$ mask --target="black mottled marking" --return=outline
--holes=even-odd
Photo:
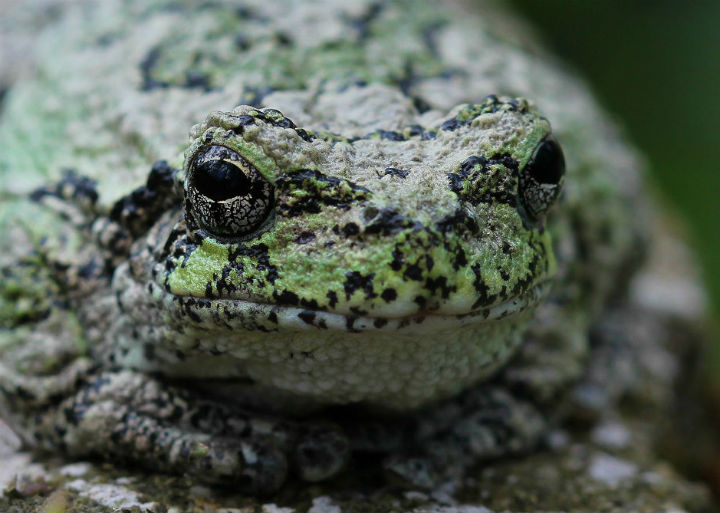
[[[387,302],[391,302],[397,299],[397,291],[393,288],[388,287],[390,288],[385,288],[381,294],[381,298]]]
[[[247,36],[243,33],[237,33],[233,39],[233,41],[235,48],[241,51],[246,51],[250,49],[252,45],[252,39]]]
[[[410,229],[417,231],[423,228],[422,224],[402,215],[396,210],[388,208],[382,208],[373,219],[371,223],[365,226],[364,231],[367,234],[376,234],[389,235],[403,230]]]
[[[384,170],[383,176],[389,175],[394,177],[403,178],[403,179],[407,177],[410,171],[406,170],[400,169],[397,168],[389,167]]]
[[[97,258],[93,258],[93,259],[83,264],[76,268],[77,275],[84,280],[89,280],[96,279],[102,276],[106,273],[104,262],[99,261]]]
[[[185,316],[189,318],[193,321],[198,323],[202,322],[202,320],[195,310],[199,310],[201,308],[210,306],[208,300],[204,299],[194,298],[177,298],[180,303],[180,308]]]
[[[188,88],[197,88],[201,89],[206,92],[212,90],[212,87],[208,76],[197,71],[187,71],[185,75],[185,79],[183,87]]]
[[[306,308],[314,310],[318,310],[319,308],[318,302],[314,299],[308,300],[304,298],[301,298],[300,303],[300,305]]]
[[[61,179],[54,185],[36,189],[30,193],[30,199],[34,201],[41,201],[44,197],[51,196],[70,201],[81,203],[86,203],[92,206],[96,204],[99,197],[96,186],[98,182],[85,176],[78,175],[74,169],[63,169]]]
[[[426,255],[425,258],[425,268],[429,271],[433,269],[434,265],[434,260],[430,255]]]
[[[263,106],[263,101],[266,96],[276,91],[273,87],[257,88],[248,87],[242,94],[238,103],[251,106],[259,109],[259,108]],[[250,118],[254,120],[255,119],[251,116],[244,115]]]
[[[416,83],[417,83],[423,79],[415,72],[411,63],[407,62],[399,74],[395,77],[395,83],[405,97],[409,98],[413,98],[412,89]],[[402,140],[407,140],[404,135]]]
[[[447,299],[449,295],[457,290],[457,287],[453,285],[448,285],[447,281],[447,277],[442,276],[435,278],[428,278],[425,283],[426,284],[426,288],[434,294],[440,289],[442,299]]]
[[[282,47],[292,47],[294,43],[292,37],[288,33],[279,31],[274,34],[274,38],[278,45]]]
[[[346,300],[349,300],[350,298],[356,290],[364,290],[367,299],[377,297],[377,294],[373,290],[373,284],[375,273],[371,273],[364,275],[357,271],[352,271],[345,273],[346,280],[343,285],[346,296]]]
[[[157,161],[153,165],[144,186],[140,186],[125,196],[116,201],[110,212],[110,219],[117,222],[135,238],[144,233],[152,226],[163,211],[173,207],[179,207],[182,198],[174,192],[175,177],[178,171],[170,166],[166,161]]]
[[[338,302],[337,292],[331,290],[327,292],[326,296],[328,299],[330,308],[334,308]]]
[[[354,31],[356,32],[358,41],[360,42],[366,39],[370,34],[372,23],[381,15],[386,3],[385,1],[378,1],[369,5],[366,11],[357,17],[348,18],[347,22]]]
[[[299,234],[295,241],[298,244],[306,244],[315,240],[316,238],[315,233],[311,231],[304,231]]]
[[[192,243],[188,241],[188,236],[185,223],[181,219],[172,229],[157,260],[166,260],[165,268],[168,273],[172,272],[175,268],[179,257],[183,256],[186,252],[187,245],[197,246],[195,242]]]
[[[453,131],[460,127],[464,123],[454,118],[452,119],[446,120],[446,121],[442,123],[440,127],[442,130],[449,131]]]
[[[231,273],[234,271],[237,276],[243,276],[244,272],[244,265],[234,259],[230,259],[228,264],[223,267],[220,279],[215,273],[213,276],[213,281],[208,283],[206,287],[206,297],[211,298],[213,297],[212,288],[212,284],[215,283],[218,296],[221,297],[232,294],[236,290],[236,286],[230,278]],[[207,294],[208,290],[211,294]]]
[[[294,122],[285,116],[279,111],[275,109],[265,109],[261,110],[251,111],[250,116],[276,127],[291,129],[295,131],[301,139],[307,142],[311,142],[317,138],[303,129],[297,128]]]
[[[293,217],[309,213],[318,213],[322,211],[323,206],[334,206],[346,211],[352,206],[362,203],[372,196],[369,190],[350,181],[329,176],[314,170],[304,169],[282,175],[275,184],[278,194],[277,213],[285,217]],[[294,190],[302,190],[305,194],[299,198],[295,197],[290,193]]]
[[[439,59],[440,58],[437,45],[437,33],[448,24],[446,20],[439,20],[424,27],[422,31],[423,41],[430,54]]]
[[[341,232],[347,237],[355,236],[355,235],[359,234],[360,230],[360,229],[356,223],[350,222],[343,226],[341,230]]]
[[[253,9],[245,5],[241,5],[234,8],[234,15],[242,20],[258,22],[262,24],[267,24],[269,20],[263,16]]]
[[[270,108],[262,110],[262,119],[266,122],[273,124],[273,126],[284,128],[288,128],[292,129],[297,127],[296,126],[293,121],[286,117],[279,111],[275,109],[268,109]]]
[[[207,130],[204,135],[204,142],[205,144],[209,144],[211,143],[213,139],[215,134],[215,129],[210,129],[212,130]]]
[[[391,131],[378,129],[370,136],[375,135],[379,136],[382,140],[399,141],[403,141],[407,140],[404,135],[395,131]]]
[[[151,49],[145,56],[140,63],[140,68],[142,80],[142,84],[141,89],[144,91],[148,91],[158,87],[167,87],[167,83],[160,82],[152,78],[152,72],[160,57],[160,47],[156,46]]]
[[[255,123],[255,118],[249,115],[238,115],[235,119],[237,126],[233,130],[237,133],[242,133],[244,127],[254,125]]]
[[[489,288],[482,279],[482,268],[480,264],[474,264],[471,268],[475,276],[473,283],[473,285],[478,295],[478,298],[472,307],[472,311],[483,306],[487,306],[491,304],[495,301],[496,296],[490,295]]]
[[[359,330],[354,327],[355,322],[359,319],[355,316],[347,316],[346,319],[346,327],[347,331],[354,332],[359,332]]]
[[[316,317],[316,313],[312,311],[304,310],[297,315],[304,322],[309,325],[313,324]]]
[[[418,113],[422,114],[432,109],[432,105],[423,99],[417,96],[411,96],[411,98],[413,105],[418,112]]]
[[[409,137],[414,137],[420,136],[424,133],[425,129],[420,125],[409,125],[411,126],[407,126],[405,130]]]
[[[9,87],[0,87],[0,112],[1,114],[4,106],[4,103],[7,96],[7,92],[9,91]]]
[[[458,208],[451,214],[446,216],[434,224],[437,230],[444,234],[451,233],[461,233],[465,231],[474,236],[478,236],[480,229],[476,219],[467,213],[466,209]]]
[[[406,268],[403,274],[404,277],[410,280],[417,281],[422,281],[422,269],[416,264],[409,264]]]
[[[156,79],[154,76],[154,71],[162,55],[163,48],[159,46],[152,47],[139,64],[142,81],[141,86],[141,91],[149,91],[158,88],[178,87],[190,89],[201,89],[206,92],[211,91],[213,87],[208,76],[195,70],[186,70],[182,81],[172,81]]]
[[[268,246],[264,244],[257,244],[249,246],[244,244],[238,244],[234,247],[231,247],[228,254],[228,258],[231,263],[236,260],[241,256],[246,256],[255,261],[256,268],[260,271],[266,271],[265,277],[270,283],[274,283],[278,277],[278,269],[270,263]]]
[[[466,266],[468,262],[467,257],[465,251],[462,247],[458,246],[454,248],[453,255],[453,259],[452,264],[455,271],[459,270],[462,267]]]
[[[392,270],[397,271],[401,269],[404,264],[404,255],[402,251],[396,246],[392,253],[393,259],[390,265]]]
[[[384,318],[378,318],[374,319],[373,324],[375,328],[379,329],[383,327],[388,324],[388,320]]]
[[[197,248],[197,245],[189,241],[181,240],[180,243],[175,245],[175,250],[173,254],[173,259],[176,262],[181,261],[181,268],[185,268],[187,264],[188,258]]]
[[[470,105],[464,108],[454,117],[447,120],[440,125],[440,129],[446,131],[454,131],[461,127],[469,124],[475,119],[481,115],[498,112],[502,110],[514,112],[516,111],[525,112],[526,108],[521,106],[520,102],[516,99],[512,99],[508,101],[500,100],[496,95],[489,95],[478,104]]]
[[[449,188],[463,200],[475,205],[482,203],[503,203],[514,207],[518,205],[516,195],[519,163],[508,154],[499,154],[488,158],[481,156],[471,156],[461,163],[459,173],[448,173]],[[495,166],[502,166],[511,171],[500,176],[496,176]]]
[[[299,297],[295,293],[285,290],[280,293],[276,291],[273,292],[273,296],[277,303],[285,305],[297,306],[299,303]]]
[[[310,134],[305,130],[301,128],[299,128],[295,130],[299,137],[304,140],[308,142],[310,142],[314,140],[315,138],[316,137],[311,134]]]

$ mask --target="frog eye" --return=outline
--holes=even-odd
[[[223,146],[214,145],[200,150],[191,161],[186,182],[187,211],[188,217],[194,219],[199,226],[211,234],[223,238],[234,238],[253,232],[269,217],[274,201],[273,186],[260,174],[254,166],[236,152]]]
[[[543,216],[555,202],[561,190],[565,169],[564,155],[560,146],[554,137],[550,135],[539,143],[526,165],[520,173],[519,192],[523,206],[533,219],[537,219]]]

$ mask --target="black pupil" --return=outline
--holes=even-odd
[[[531,161],[529,168],[531,175],[537,182],[547,184],[557,184],[563,176],[565,169],[565,162],[563,153],[561,147],[553,137],[543,140],[536,149]]]
[[[237,166],[225,160],[208,160],[197,166],[193,176],[193,181],[196,188],[200,193],[215,201],[220,201],[248,194],[251,188],[251,181]]]

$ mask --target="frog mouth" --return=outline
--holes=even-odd
[[[429,310],[422,310],[414,314],[394,317],[359,315],[285,307],[283,313],[285,317],[283,322],[278,324],[284,328],[289,327],[305,328],[309,326],[325,329],[341,329],[354,332],[385,330],[398,330],[424,332],[428,330],[434,331],[449,327],[455,328],[473,324],[495,322],[513,318],[524,312],[531,310],[548,294],[551,282],[547,281],[529,289],[524,293],[509,299],[499,304],[459,314],[441,313]]]
[[[463,313],[448,313],[424,310],[409,315],[393,316],[382,316],[360,315],[234,299],[211,299],[176,295],[165,290],[153,283],[150,289],[155,289],[153,296],[158,299],[157,292],[161,293],[161,309],[176,313],[170,319],[185,327],[189,323],[205,329],[214,325],[227,329],[271,332],[315,329],[322,330],[337,330],[350,332],[397,331],[421,333],[484,323],[497,322],[516,317],[525,312],[531,311],[549,292],[552,281],[546,280],[501,303]]]

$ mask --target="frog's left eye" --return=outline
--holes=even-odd
[[[561,190],[565,171],[565,162],[562,150],[555,138],[550,135],[541,141],[535,149],[531,157],[524,168],[520,171],[519,192],[523,206],[533,219],[537,219],[543,216],[555,202]]]
[[[223,146],[214,145],[200,150],[191,161],[186,181],[187,213],[202,228],[211,234],[223,238],[235,238],[252,232],[261,226],[270,214],[274,200],[273,186],[260,174],[254,166],[236,152]]]

